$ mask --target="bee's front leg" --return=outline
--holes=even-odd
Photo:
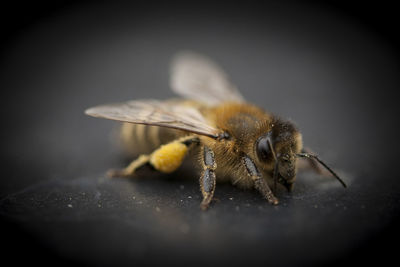
[[[203,197],[203,200],[200,206],[202,210],[206,210],[212,200],[214,194],[216,183],[216,177],[215,170],[217,166],[215,160],[215,156],[213,151],[209,148],[207,146],[203,146],[202,149],[202,161],[201,159],[203,170],[202,174],[200,178],[200,186]]]
[[[248,174],[254,182],[254,185],[257,190],[267,199],[269,203],[276,205],[279,203],[278,199],[275,197],[272,191],[269,187],[266,181],[258,170],[252,159],[246,155],[242,157],[243,164],[244,164]]]

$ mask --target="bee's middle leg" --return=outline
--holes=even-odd
[[[203,171],[200,178],[200,186],[203,197],[203,199],[200,206],[202,210],[206,210],[209,206],[210,202],[212,201],[215,189],[216,183],[216,177],[215,170],[217,166],[215,161],[215,157],[214,153],[211,149],[204,145],[201,150],[202,150],[202,161]]]
[[[262,196],[266,198],[268,202],[276,206],[279,202],[268,185],[266,181],[258,170],[252,159],[245,155],[242,159],[249,176],[251,177],[254,182],[254,185],[257,190],[262,194]]]

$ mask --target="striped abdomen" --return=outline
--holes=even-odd
[[[122,144],[124,148],[128,153],[133,155],[142,154],[146,154],[150,153],[161,145],[172,141],[187,134],[186,132],[181,131],[168,128],[165,127],[151,126],[141,124],[123,123],[120,132]]]

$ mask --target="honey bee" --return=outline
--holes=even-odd
[[[200,206],[204,211],[208,208],[213,198],[217,181],[230,180],[233,184],[243,188],[256,188],[269,203],[275,205],[279,202],[274,193],[280,183],[289,191],[293,190],[300,158],[305,158],[310,166],[321,173],[321,165],[345,187],[344,181],[316,155],[304,149],[301,134],[294,124],[247,102],[234,85],[229,81],[225,72],[217,64],[207,57],[191,52],[181,52],[175,56],[172,62],[170,86],[181,98],[161,101],[152,99],[131,101],[98,106],[87,109],[85,113],[91,116],[109,119],[123,122],[121,133],[122,141],[127,148],[143,151],[147,149],[147,153],[142,154],[125,168],[108,172],[109,177],[132,177],[141,166],[150,165],[159,172],[170,173],[178,168],[189,151],[193,151],[202,169],[200,177],[200,188],[203,198]]]

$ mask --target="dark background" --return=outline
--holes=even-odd
[[[3,39],[0,53],[2,171],[0,198],[1,232],[4,260],[31,263],[97,265],[173,264],[178,265],[210,264],[303,265],[330,265],[395,260],[398,237],[399,189],[397,170],[397,121],[394,116],[399,79],[398,36],[395,7],[387,3],[373,4],[350,2],[254,2],[149,2],[120,3],[63,1],[56,3],[41,2],[9,4],[2,7],[1,26]],[[219,200],[205,214],[198,207],[201,199],[196,174],[189,165],[171,175],[162,175],[144,170],[136,180],[107,180],[103,175],[108,168],[126,164],[111,135],[117,123],[85,117],[83,110],[93,105],[137,98],[167,98],[174,95],[168,88],[168,63],[173,54],[183,49],[189,49],[208,55],[221,64],[249,101],[295,121],[303,133],[305,143],[336,169],[350,187],[345,189],[332,179],[305,172],[298,175],[298,182],[292,194],[279,189],[280,206],[272,207],[252,191],[243,191],[228,185],[217,185],[216,196]]]

